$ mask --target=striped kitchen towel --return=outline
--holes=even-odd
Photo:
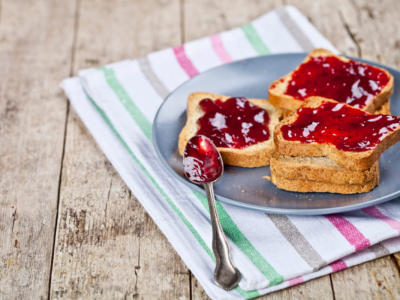
[[[308,51],[317,47],[322,47],[335,51],[334,47],[316,30],[298,10],[289,5],[273,11],[242,27],[151,54],[135,60],[126,60],[101,67],[81,71],[77,77],[64,80],[62,85],[73,106],[115,168],[212,299],[222,299],[251,298],[278,290],[400,250],[400,203],[395,201],[382,205],[340,215],[316,216],[297,216],[271,215],[218,203],[218,209],[223,228],[229,238],[234,262],[243,275],[240,285],[232,291],[226,292],[213,283],[215,259],[211,249],[211,229],[205,196],[191,189],[172,178],[158,159],[151,141],[152,121],[159,106],[166,95],[180,84],[201,72],[227,62],[271,53]]]

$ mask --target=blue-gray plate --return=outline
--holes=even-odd
[[[400,194],[400,142],[386,151],[380,158],[380,165],[381,177],[379,186],[367,193],[347,195],[324,193],[299,193],[280,190],[262,176],[269,175],[269,167],[253,168],[245,168],[226,166],[223,177],[215,185],[216,198],[222,202],[242,207],[272,213],[283,214],[314,215],[336,213],[354,210],[374,205],[398,198]],[[225,95],[253,98],[266,98],[269,85],[278,78],[288,73],[298,65],[306,57],[305,53],[299,54],[284,54],[270,55],[243,60],[217,67],[201,74],[184,83],[168,96],[160,107],[153,124],[153,143],[160,158],[174,177],[192,188],[203,192],[202,188],[187,181],[183,174],[182,165],[182,160],[177,151],[178,134],[186,122],[186,105],[187,97],[191,92],[204,91]],[[392,115],[400,115],[400,90],[396,88],[390,101]],[[387,69],[395,78],[395,88],[400,87],[400,71],[372,62],[354,59]]]

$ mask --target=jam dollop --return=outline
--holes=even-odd
[[[204,115],[198,120],[199,128],[197,134],[205,135],[211,139],[217,147],[224,147],[240,149],[269,139],[270,135],[268,127],[269,121],[269,116],[267,111],[249,102],[246,98],[239,97],[237,98],[230,98],[225,101],[206,99],[201,100],[200,107],[204,111]]]
[[[284,139],[306,143],[310,143],[315,142],[335,145],[337,149],[345,151],[361,152],[373,149],[386,135],[400,126],[400,117],[380,114],[374,115],[368,114],[360,110],[341,103],[325,102],[315,108],[304,107],[297,110],[298,116],[293,123],[282,126],[281,129]]]
[[[206,183],[214,181],[220,176],[222,175],[223,169],[223,162],[220,154],[210,139],[204,136],[198,135],[191,138],[188,142],[185,148],[183,158],[184,171],[185,175],[189,180],[198,184]]]
[[[389,76],[381,70],[372,66],[351,60],[344,62],[336,57],[332,56],[312,57],[308,62],[303,64],[294,72],[285,92],[285,94],[292,96],[297,99],[303,100],[311,96],[319,96],[336,100],[353,106],[361,109],[368,104],[369,100],[379,93],[389,81]]]

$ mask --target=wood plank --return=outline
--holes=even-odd
[[[358,0],[346,0],[350,5],[341,6],[341,11],[343,22],[348,28],[348,33],[353,39],[357,45],[360,57],[376,61],[398,68],[400,67],[400,33],[398,30],[400,23],[399,13],[400,9],[400,2],[395,0],[370,1]]]
[[[185,41],[187,41],[206,36],[238,26],[241,26],[249,22],[282,4],[276,1],[248,1],[244,0],[238,1],[231,1],[227,0],[221,1],[213,1],[209,0],[205,1],[187,0],[184,3],[184,25]],[[262,299],[286,299],[288,298],[295,299],[304,297],[308,299],[328,299],[333,297],[329,275],[319,279],[288,289],[269,295],[259,298]],[[192,280],[192,291],[193,299],[204,299],[208,298],[204,291],[193,275]],[[192,18],[197,14],[201,15],[203,18]]]
[[[116,241],[117,237],[113,240],[114,233],[105,233],[104,241],[103,245],[85,245],[80,248],[73,246],[73,250],[74,256],[84,256],[75,262],[70,262],[65,252],[60,253],[56,252],[56,255],[62,256],[57,263],[58,267],[71,266],[75,273],[73,277],[68,277],[67,274],[61,275],[54,273],[54,291],[53,296],[59,296],[66,295],[72,297],[92,296],[102,297],[139,295],[139,297],[158,298],[162,295],[166,298],[170,297],[175,298],[179,296],[186,298],[188,297],[187,289],[185,285],[188,273],[165,239],[140,207],[127,208],[126,203],[130,199],[126,194],[125,187],[118,176],[108,170],[102,172],[105,174],[95,173],[98,175],[93,177],[88,170],[84,175],[90,176],[87,184],[91,185],[83,191],[80,191],[75,199],[70,199],[74,196],[66,196],[62,203],[66,202],[68,206],[75,210],[70,213],[74,219],[82,220],[84,213],[81,217],[80,204],[81,199],[91,199],[93,192],[100,193],[100,196],[95,197],[97,203],[100,199],[101,204],[95,204],[96,208],[90,207],[92,224],[95,220],[106,222],[110,218],[106,216],[96,216],[96,214],[101,215],[106,191],[108,196],[108,189],[107,182],[104,181],[104,177],[108,176],[112,182],[110,193],[110,199],[114,199],[112,206],[118,207],[115,212],[111,212],[113,223],[125,226],[123,222],[119,222],[120,216],[117,212],[121,210],[132,210],[124,215],[127,219],[135,218],[134,222],[141,229],[134,230],[128,226],[122,231],[128,232],[128,237],[123,236],[121,240]],[[77,60],[76,70],[83,67],[101,64],[115,60],[131,57],[137,53],[143,54],[155,49],[180,43],[178,41],[171,43],[170,41],[179,38],[179,33],[171,33],[169,25],[159,29],[159,32],[165,31],[157,39],[152,40],[153,46],[146,45],[141,49],[143,40],[137,41],[136,47],[132,51],[130,44],[125,41],[120,42],[121,36],[130,36],[126,30],[121,33],[121,29],[128,25],[131,29],[133,20],[126,20],[123,18],[111,18],[126,13],[117,8],[111,6],[121,5],[122,9],[132,13],[129,9],[129,5],[124,1],[113,2],[112,4],[106,5],[93,1],[82,3],[90,7],[89,12],[85,14],[85,18],[89,17],[87,27],[90,29],[80,32],[81,36],[78,40],[83,41],[76,54]],[[255,6],[250,5],[246,2],[240,7],[246,7],[246,11],[250,11],[251,17],[248,17],[247,12],[237,10],[232,12],[233,18],[226,17],[226,12],[231,10],[232,3],[228,4],[224,2],[220,4],[212,2],[205,2],[208,5],[207,14],[202,14],[200,10],[202,5],[194,4],[192,14],[188,16],[186,12],[188,3],[190,2],[185,2],[185,7],[184,14],[186,14],[184,34],[187,40],[218,32],[221,30],[242,24],[260,15],[270,7],[277,5],[266,1],[258,4],[263,6],[265,10]],[[106,160],[97,148],[89,150],[89,154],[84,154],[80,158],[80,151],[89,145],[82,146],[82,139],[90,139],[87,133],[76,117],[73,112],[69,118],[68,131],[78,131],[78,129],[71,129],[69,127],[78,126],[81,133],[71,133],[67,138],[67,145],[69,140],[76,140],[70,142],[73,149],[66,151],[65,164],[67,160],[67,154],[71,152],[70,156],[75,158],[74,163],[78,162],[86,164],[92,160],[98,160],[100,165]],[[316,293],[308,290],[317,290],[322,286],[327,286],[329,282],[329,276],[270,295],[271,298],[285,298],[289,297],[293,298],[314,296],[317,298],[325,298],[327,294],[323,293],[328,287],[322,288],[321,294]],[[313,9],[314,13],[315,22],[320,22],[319,26],[325,26],[326,35],[336,36],[337,46],[348,54],[357,54],[357,46],[349,35],[339,30],[335,26],[329,25],[328,21],[321,21],[317,14],[319,9]],[[192,277],[193,294],[193,298],[206,298],[204,292],[199,288],[196,280]],[[69,244],[64,241],[70,237],[79,241],[79,234],[73,230],[70,232],[65,232],[60,235],[68,235],[67,238],[60,236],[59,240],[60,244]],[[136,266],[137,274],[129,273],[124,273],[124,277],[118,275],[114,272],[115,268],[121,269],[121,266],[131,269]],[[63,189],[71,189],[74,193],[78,190],[82,190],[82,184],[76,183],[68,182],[63,184]],[[101,33],[101,35],[106,35],[108,39],[114,41],[112,46],[97,41],[102,37],[96,36],[100,29],[106,31]],[[115,251],[121,244],[126,245],[126,248],[138,250],[136,257],[132,252],[128,255],[124,252]],[[128,289],[133,281],[122,283],[117,281],[127,276],[135,277],[135,289]],[[79,179],[81,174],[77,169],[82,166],[70,167],[72,178]],[[175,288],[165,294],[163,283],[167,285],[167,282],[172,282],[176,284]],[[73,288],[76,283],[83,289],[83,293],[70,293],[67,289]],[[82,221],[64,221],[65,225],[72,225],[80,228]],[[96,23],[98,22],[111,23],[111,28],[106,30]],[[84,271],[94,269],[94,274],[98,274],[94,279],[84,273]],[[121,261],[113,265],[112,258],[119,257],[119,255],[125,256]],[[101,269],[96,269],[93,265],[104,263],[106,259],[105,267]],[[154,253],[154,249],[163,249],[168,255],[158,253]],[[335,19],[340,25],[341,15],[335,15]],[[324,10],[325,16],[329,17],[329,6]],[[122,51],[118,45],[122,45],[126,46],[128,43],[128,48]],[[162,261],[165,268],[159,269],[157,264]],[[109,16],[105,19],[99,20],[98,15],[104,15]],[[157,25],[151,22],[146,24],[146,28]],[[189,17],[198,14],[202,15],[202,18],[197,18]],[[196,19],[203,24],[196,24],[190,19]],[[63,221],[60,218],[59,232],[62,232],[61,226]],[[117,196],[123,194],[123,200],[117,200]],[[112,226],[108,226],[106,232],[112,232]],[[112,284],[108,285],[103,281],[112,280]],[[175,261],[176,266],[171,266],[169,261]],[[168,276],[172,267],[174,276]],[[112,257],[107,257],[105,253],[113,253]],[[84,259],[91,261],[91,264],[85,264]],[[148,233],[148,240],[143,242],[146,238],[142,237]],[[109,278],[103,274],[112,272]],[[81,285],[80,280],[87,281],[87,283]],[[103,178],[103,181],[97,181],[96,177]],[[149,287],[142,288],[142,286],[150,283]],[[219,6],[223,8],[219,10],[213,8]],[[146,9],[140,8],[143,12],[148,13]],[[89,285],[96,287],[90,290]],[[144,41],[149,40],[148,37],[144,37]],[[101,12],[97,11],[99,4]],[[172,19],[165,17],[168,22]],[[122,35],[118,38],[113,35]],[[114,188],[114,179],[117,183]],[[146,47],[153,48],[148,51]],[[65,175],[68,180],[69,173]],[[132,196],[131,201],[136,201]],[[148,5],[154,7],[154,3]],[[117,25],[112,24],[116,20]],[[154,241],[157,241],[157,245],[154,245]],[[132,265],[132,261],[138,263]],[[74,291],[80,291],[76,287]],[[144,258],[145,264],[141,263]],[[204,24],[209,22],[210,26]],[[213,14],[218,11],[220,14]],[[173,15],[177,15],[175,10]],[[193,27],[193,31],[188,26]],[[75,126],[70,124],[75,122]],[[139,248],[136,243],[140,243]],[[67,282],[72,279],[72,283]],[[167,280],[162,279],[166,276]],[[101,164],[101,158],[104,160]],[[99,171],[97,165],[96,171]],[[85,223],[87,224],[85,215]],[[93,251],[94,255],[90,255]],[[68,271],[67,267],[64,271]],[[180,291],[184,288],[184,292]],[[115,10],[119,11],[117,14]],[[93,140],[91,144],[93,147]],[[158,244],[160,238],[160,244]]]
[[[68,119],[65,154],[63,167],[59,218],[51,290],[51,298],[109,298],[171,299],[190,298],[189,273],[185,266],[156,226],[113,169],[73,110]],[[103,64],[122,59],[136,57],[169,46],[180,43],[180,12],[179,1],[164,2],[143,0],[139,1],[116,0],[112,1],[84,0],[81,3],[74,71],[87,67]]]
[[[400,68],[400,35],[397,29],[400,25],[398,14],[400,10],[400,3],[394,0],[376,1],[348,1],[348,5],[341,7],[342,20],[347,30],[348,34],[352,39],[356,45],[358,50],[357,56],[390,65],[397,68]],[[396,262],[392,257],[388,256],[383,258],[358,266],[337,274],[332,275],[332,281],[335,293],[337,299],[349,299],[352,297],[362,297],[365,299],[393,299],[400,298],[399,279],[399,267]]]
[[[329,276],[324,276],[302,284],[267,295],[259,298],[260,299],[276,300],[285,299],[308,299],[312,300],[327,299],[334,299],[330,278]]]
[[[336,1],[332,1],[326,0],[320,1],[306,0],[302,1],[290,0],[285,0],[284,4],[295,6],[330,42],[339,50],[347,55],[357,56],[357,45],[348,33],[345,25],[343,22],[342,9],[344,10],[351,5],[347,2],[342,0]]]
[[[258,17],[279,6],[283,3],[280,1],[276,1],[269,0],[267,1],[248,1],[244,0],[232,1],[225,0],[221,1],[203,0],[205,1],[187,0],[183,0],[184,23],[184,40],[185,42],[217,33],[222,32],[220,31],[231,29],[235,27],[242,26]],[[200,17],[192,17],[194,16],[202,16]]]
[[[396,264],[388,256],[350,268],[340,272],[332,274],[332,282],[335,295],[335,299],[339,300],[344,299],[363,299],[367,300],[371,299],[400,299],[400,276]]]
[[[356,56],[388,64],[400,68],[400,54],[398,50],[400,46],[400,35],[396,29],[400,24],[398,17],[400,5],[399,1],[350,1],[344,0],[339,3],[328,1],[289,1],[296,5],[333,44],[345,54]],[[392,299],[399,297],[398,292],[398,268],[394,263],[391,257],[387,256],[383,258],[360,265],[331,275],[334,292],[336,299],[350,299],[354,298],[373,299],[377,298]],[[388,36],[393,37],[388,40]]]
[[[0,93],[0,191],[0,299],[47,299],[48,293],[58,194],[58,185],[63,147],[66,113],[66,102],[59,88],[60,81],[70,73],[70,52],[73,42],[73,27],[75,15],[75,1],[25,1],[3,0],[1,4],[0,46],[1,76]]]
[[[400,270],[400,252],[395,253],[393,255],[393,259],[396,264],[398,269]]]
[[[354,15],[358,15],[357,11],[348,11],[354,8],[354,4],[342,0],[339,6],[337,2],[327,1],[302,1],[288,0],[283,3],[296,6],[314,25],[322,34],[332,41],[334,45],[344,53],[355,56],[361,54],[368,59],[381,60],[382,55],[373,55],[371,49],[377,49],[379,45],[384,46],[388,35],[396,38],[390,39],[391,47],[380,53],[387,53],[383,62],[398,65],[400,60],[398,59],[399,51],[394,50],[400,47],[398,37],[397,26],[390,25],[390,32],[384,31],[389,25],[381,20],[395,20],[399,10],[392,9],[400,4],[393,5],[387,1],[384,6],[374,7],[370,4],[361,5],[365,1],[360,1],[362,16],[357,19],[360,23],[358,27],[364,29],[362,33],[353,33],[349,24],[351,20],[355,20]],[[253,10],[249,3],[238,5],[237,14],[235,14],[235,4],[228,2],[229,10],[221,1],[216,4],[206,3],[205,7],[214,7],[206,14],[207,22],[195,18],[185,19],[185,39],[191,39],[190,28],[200,28],[201,32],[198,36],[211,34],[226,29],[225,24],[238,26],[253,19],[256,15],[246,18],[246,11],[256,11],[260,14],[266,11],[261,8]],[[311,298],[316,295],[316,299],[326,298],[326,291],[330,290],[329,276],[267,296],[264,298],[296,298],[295,290],[304,297]],[[356,272],[347,270],[333,276],[334,280],[344,282],[341,277],[352,273],[354,281],[347,281],[347,289],[355,291],[365,289],[377,294],[379,290],[379,285],[369,282],[374,288],[357,287],[356,276],[367,276],[362,267]],[[206,296],[196,281],[192,278],[193,286],[193,298],[205,298]],[[191,13],[201,11],[201,3],[196,1],[186,1],[186,10],[192,9]],[[389,280],[389,284],[392,288],[396,278],[396,270],[388,267],[384,272]],[[320,294],[312,294],[319,290],[318,286],[325,286],[325,291]],[[392,266],[390,257],[382,259],[388,266]],[[376,27],[380,29],[379,33],[371,35],[371,30]],[[371,262],[367,264],[373,267],[379,263]],[[368,22],[366,14],[375,21]],[[389,11],[391,11],[391,18],[385,18]],[[364,42],[361,53],[359,42]],[[235,17],[232,22],[230,18],[231,14]],[[262,5],[269,6],[265,0]],[[189,11],[185,16],[191,16]],[[240,23],[234,23],[239,19]],[[219,10],[220,6],[225,8]]]
[[[307,299],[312,300],[329,299],[333,299],[333,292],[331,288],[331,284],[329,276],[325,276],[308,282],[282,290],[266,295],[262,296],[256,299],[280,300],[283,299]],[[203,289],[194,276],[192,278],[192,300],[206,299],[210,299],[205,293]]]

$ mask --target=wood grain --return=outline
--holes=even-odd
[[[235,27],[242,26],[258,17],[275,8],[282,5],[282,1],[248,1],[244,0],[232,1],[224,0],[220,1],[206,0],[201,1],[191,0],[183,0],[183,13],[184,19],[183,23],[184,39],[185,42],[218,33],[224,30],[231,29]],[[193,15],[199,15],[202,11],[201,18],[194,18]]]
[[[395,263],[388,256],[347,269],[344,271],[332,274],[332,281],[335,294],[335,299],[339,300],[346,299],[363,299],[367,300],[371,299],[400,299],[400,276],[399,271]]]
[[[282,4],[283,3],[268,1],[257,2],[241,1],[204,1],[186,0],[184,5],[185,27],[185,42],[199,37],[208,35],[248,23],[254,19]],[[329,299],[333,297],[329,275],[325,277],[285,290],[266,296],[260,297],[260,299],[268,298],[275,299],[285,299],[289,298],[294,299],[300,298],[315,299]],[[192,280],[193,299],[204,299],[208,298],[194,276]],[[200,11],[208,11],[204,18],[190,18],[194,13]]]
[[[397,27],[390,27],[389,34],[394,37],[391,41],[392,46],[383,51],[386,44],[387,35],[383,32],[388,25],[383,22],[382,15],[392,8],[392,14],[396,14],[395,8],[399,7],[399,2],[393,1],[388,1],[383,5],[378,5],[382,1],[365,4],[364,0],[357,4],[350,1],[340,1],[339,6],[336,1],[308,1],[285,0],[282,3],[296,6],[322,34],[328,38],[341,52],[347,55],[357,56],[378,61],[389,64],[399,62],[398,56],[399,52],[393,53],[396,46],[400,48],[400,42],[396,42],[400,36],[398,31],[393,32]],[[246,3],[227,1],[219,1],[215,3],[211,1],[203,1],[185,0],[185,40],[190,40],[197,37],[209,35],[232,27],[247,23],[280,3],[265,1],[261,3],[245,1]],[[260,298],[285,299],[289,298],[294,299],[301,297],[309,299],[326,299],[333,298],[333,293],[330,282],[330,275],[325,277],[282,291]],[[371,280],[365,281],[363,285],[359,285],[357,279],[358,275],[369,278],[366,269],[360,268],[355,272],[351,269],[340,272],[332,277],[333,284],[337,286],[339,281],[348,290],[355,291],[353,296],[357,295],[357,291],[367,291],[375,295],[382,295],[380,286],[377,281]],[[396,268],[387,267],[382,271],[388,286],[392,288],[396,288]],[[199,284],[193,279],[192,285],[194,298],[202,299],[207,297]],[[209,9],[204,19],[190,18],[193,13]],[[392,51],[386,60],[382,61],[379,53],[383,53]],[[389,267],[393,265],[390,256],[382,259]],[[366,264],[372,268],[377,266],[378,262],[373,261]],[[377,32],[373,35],[381,38],[371,38],[371,30]],[[358,23],[354,21],[354,15],[358,15]],[[370,48],[375,48],[375,56]],[[353,280],[344,280],[344,277],[348,277]],[[345,297],[341,299],[351,299],[351,297]]]
[[[154,223],[128,189],[97,146],[77,116],[72,110],[68,119],[65,152],[61,185],[61,193],[53,271],[51,285],[51,297],[55,299],[62,298],[73,298],[129,299],[133,297],[141,299],[167,299],[190,298],[189,272]],[[178,1],[164,2],[143,0],[134,2],[125,0],[107,1],[83,0],[80,5],[76,46],[74,55],[75,59],[74,73],[83,68],[123,59],[137,57],[173,44],[180,44],[180,7]],[[175,14],[179,18],[169,18]]]
[[[0,60],[2,64],[0,90],[0,299],[44,298],[91,299],[129,298],[152,299],[208,299],[207,295],[109,163],[73,110],[69,110],[58,83],[73,71],[134,57],[222,31],[248,22],[281,4],[295,5],[342,53],[374,60],[400,68],[400,2],[393,0],[358,0],[318,1],[308,0],[254,1],[136,0],[116,0],[24,1],[2,0],[0,7]],[[287,289],[262,297],[263,299],[400,299],[399,254],[395,254]]]
[[[301,299],[318,300],[323,299],[325,300],[334,299],[333,293],[329,276],[325,276],[293,287],[278,291],[277,292],[262,296],[256,299],[280,300],[283,299]],[[203,289],[196,279],[193,276],[192,283],[192,300],[205,299],[210,299],[205,293]]]
[[[347,0],[345,5],[340,7],[343,22],[348,28],[348,33],[353,39],[359,50],[359,56],[366,59],[377,61],[396,68],[400,68],[400,33],[398,29],[400,25],[400,19],[398,15],[400,11],[400,2],[395,0],[373,1]]]
[[[397,29],[400,25],[400,21],[397,14],[400,10],[400,3],[394,0],[382,1],[366,1],[346,1],[346,5],[341,5],[340,10],[341,18],[348,34],[356,46],[357,50],[356,56],[383,63],[396,68],[400,68],[400,33]],[[364,299],[396,299],[400,298],[399,275],[399,267],[394,259],[396,256],[389,256],[366,263],[332,275],[332,281],[335,292],[336,299],[350,299],[356,297],[360,297]]]
[[[75,1],[20,1],[9,0],[1,2],[0,57],[1,64],[0,73],[1,80],[0,89],[0,240],[0,299],[34,299],[47,298],[48,292],[56,213],[60,170],[63,147],[66,112],[66,99],[59,88],[60,81],[69,75],[71,58],[70,51],[73,41],[73,26],[75,14]]]
[[[400,66],[399,52],[396,48],[396,42],[400,37],[400,33],[394,29],[400,22],[394,15],[398,12],[400,3],[394,0],[382,1],[351,1],[343,0],[338,3],[331,1],[286,1],[296,6],[341,52],[345,54],[381,62],[399,68]],[[350,299],[354,298],[371,299],[381,298],[386,299],[397,299],[398,295],[398,269],[391,257],[389,256],[331,275],[333,289],[336,299]],[[400,42],[397,42],[397,47],[400,47]]]
[[[227,0],[221,1],[206,1],[186,0],[184,3],[184,24],[185,42],[199,37],[208,35],[242,25],[247,23],[282,4],[278,2],[266,1],[257,2],[255,1],[231,1]],[[301,298],[312,299],[333,299],[333,295],[329,276],[325,276],[316,280],[266,296],[260,297],[260,299],[297,299]],[[193,299],[207,299],[208,297],[198,283],[194,276],[192,276],[192,289]],[[191,16],[200,11],[207,11],[203,18],[192,18]]]
[[[345,10],[351,3],[342,0],[334,1],[325,0],[319,1],[305,0],[301,1],[291,0],[284,0],[284,4],[295,6],[330,42],[339,50],[346,55],[357,56],[357,45],[349,35],[345,24],[343,21],[342,10]]]

